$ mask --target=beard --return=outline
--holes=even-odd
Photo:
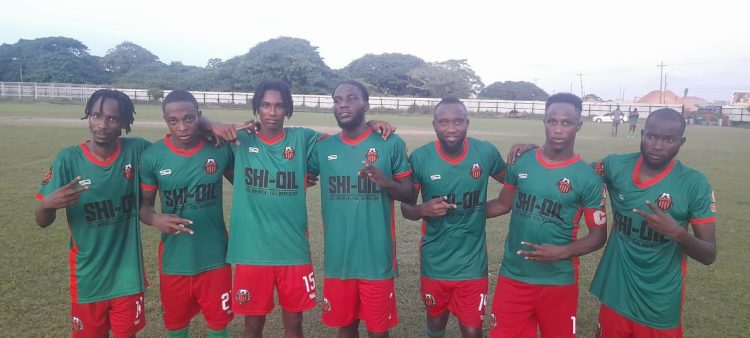
[[[363,123],[365,116],[364,112],[363,111],[359,111],[354,114],[352,118],[348,121],[343,121],[339,120],[338,115],[334,114],[335,117],[338,125],[341,129],[348,130],[353,129],[359,126]]]
[[[643,159],[644,164],[651,168],[658,169],[664,169],[677,155],[679,151],[679,147],[671,154],[668,155],[658,161],[651,161],[647,155],[643,143],[641,143],[640,148],[641,155]]]

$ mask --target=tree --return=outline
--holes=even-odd
[[[408,73],[415,80],[412,88],[415,92],[419,92],[431,97],[439,97],[454,96],[460,98],[468,98],[475,97],[481,91],[484,86],[480,78],[470,67],[465,59],[460,60],[449,60],[442,62],[435,62],[426,64],[416,68]]]
[[[534,101],[545,101],[549,96],[546,92],[534,84],[529,82],[521,81],[508,81],[506,82],[495,82],[483,89],[479,95],[480,98],[487,99],[515,100]]]
[[[249,50],[247,54],[229,59],[218,70],[218,77],[222,83],[218,85],[224,89],[233,90],[252,91],[264,79],[277,78],[289,83],[295,93],[318,94],[329,94],[340,77],[326,65],[314,46],[311,46],[307,40],[287,37],[282,37],[262,42]]]
[[[347,77],[357,79],[373,85],[377,91],[386,95],[414,95],[410,73],[414,69],[419,67],[425,65],[424,61],[416,56],[396,53],[388,53],[379,55],[369,54],[353,61],[342,70]]]
[[[207,69],[205,70],[216,70],[222,67],[223,63],[222,59],[220,58],[213,58],[209,59],[205,68]]]
[[[134,43],[128,41],[124,41],[115,47],[109,50],[102,59],[105,68],[109,71],[116,75],[124,74],[136,68],[154,64],[160,62],[158,57],[146,49]]]
[[[24,81],[33,82],[53,82],[86,83],[100,84],[109,82],[110,78],[102,66],[98,58],[89,54],[88,47],[79,41],[74,39],[63,37],[48,37],[31,40],[20,39],[16,44],[0,44],[0,81],[19,81],[22,67]]]

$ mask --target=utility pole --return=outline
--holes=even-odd
[[[582,81],[582,77],[586,74],[580,73],[576,74],[579,76],[580,82],[581,94],[581,98],[584,99],[584,95],[585,97]]]
[[[658,65],[656,66],[660,68],[660,104],[664,103],[663,102],[663,93],[664,95],[663,86],[663,82],[664,78],[663,71],[664,67],[668,66],[667,64],[666,66],[662,60],[661,63]]]

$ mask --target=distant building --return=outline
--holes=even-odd
[[[685,105],[685,112],[694,112],[698,110],[697,105],[707,104],[709,102],[702,98],[695,96],[687,96],[684,101],[682,97],[669,90],[664,91],[661,95],[659,90],[654,90],[639,99],[635,103],[648,104],[660,104],[681,105]],[[661,101],[660,98],[663,94],[663,98]]]

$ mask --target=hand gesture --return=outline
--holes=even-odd
[[[258,132],[260,129],[260,125],[253,120],[249,120],[241,124],[230,124],[212,123],[208,125],[209,131],[213,137],[215,147],[225,142],[234,142],[235,144],[239,144],[237,133],[242,130],[252,134]]]
[[[385,121],[372,120],[367,122],[368,126],[382,136],[383,140],[385,140],[392,134],[396,131],[396,127],[393,126],[389,123]]]
[[[647,200],[645,203],[650,208],[653,213],[648,213],[638,209],[633,209],[633,212],[641,216],[646,221],[647,225],[655,231],[671,238],[674,238],[678,236],[683,232],[688,231],[679,226],[672,216],[656,207],[652,202]]]
[[[545,244],[540,245],[528,242],[521,242],[522,245],[530,247],[533,250],[518,250],[516,253],[528,260],[532,260],[542,262],[551,262],[566,259],[568,258],[567,248],[564,246]]]
[[[372,163],[368,161],[363,161],[363,167],[358,173],[359,177],[365,176],[369,177],[371,181],[372,181],[382,187],[383,183],[387,182],[387,179],[379,168],[378,168]]]
[[[177,215],[173,214],[155,214],[152,221],[153,226],[165,233],[176,235],[185,232],[191,235],[195,234],[193,230],[184,226],[187,224],[192,224],[193,222],[189,220],[181,218]]]
[[[446,196],[439,197],[434,198],[420,205],[420,210],[422,215],[426,217],[441,217],[447,214],[450,209],[454,209],[458,206],[448,203],[448,200]]]
[[[46,209],[59,209],[68,207],[77,203],[81,194],[88,190],[88,186],[79,187],[79,183],[82,177],[78,176],[72,180],[72,181],[56,190],[51,194],[44,198],[42,207]]]

